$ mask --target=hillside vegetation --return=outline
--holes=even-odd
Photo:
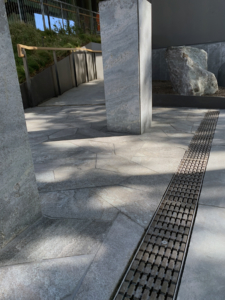
[[[53,31],[49,30],[43,31],[38,30],[31,25],[19,22],[17,23],[13,23],[9,24],[12,41],[16,64],[19,81],[21,83],[25,81],[25,75],[22,58],[19,58],[17,52],[17,44],[22,44],[31,46],[50,47],[63,47],[68,48],[81,47],[85,45],[90,42],[100,43],[100,36],[81,32],[78,28],[75,35],[75,30],[72,30],[68,27],[67,30],[61,30],[63,29]],[[29,71],[31,76],[35,76],[34,75],[53,63],[53,55],[52,51],[46,51],[42,50],[34,51],[28,51],[27,49],[27,54]],[[70,53],[67,51],[56,51],[58,59],[60,59],[68,55]]]

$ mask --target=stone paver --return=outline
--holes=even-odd
[[[115,221],[110,230],[104,242],[98,252],[90,268],[79,289],[74,294],[74,299],[79,300],[86,300],[93,299],[104,300],[109,299],[113,292],[119,279],[123,272],[125,267],[130,259],[143,233],[143,229],[125,216],[120,214]]]
[[[78,94],[75,89],[64,94],[58,99],[53,99],[38,107],[26,110],[25,114],[42,206],[43,217],[14,240],[0,254],[1,266],[0,278],[4,278],[5,290],[0,299],[21,299],[24,292],[24,299],[109,299],[128,263],[143,233],[151,219],[193,135],[194,130],[204,116],[205,110],[193,109],[153,108],[153,125],[150,131],[140,136],[107,131],[105,106],[94,100],[96,96],[92,98],[94,105],[80,105],[90,103],[88,97],[93,86],[95,95],[101,95],[103,88],[102,81],[96,82],[92,85],[87,84],[88,92],[83,85]],[[79,257],[85,257],[84,266],[81,272],[77,265]],[[42,286],[45,281],[43,292],[38,291],[38,286]],[[59,277],[55,270],[59,261]],[[27,273],[19,279],[18,272]],[[65,275],[65,285],[57,284],[58,280],[62,283]],[[10,291],[8,287],[15,282],[14,288]],[[73,90],[76,95],[73,102]],[[71,269],[67,272],[71,260]],[[34,285],[34,289],[25,287]],[[32,269],[33,265],[37,273]],[[19,286],[23,286],[19,292]]]
[[[37,299],[48,300],[52,299],[56,300],[67,299],[74,293],[74,289],[79,283],[81,277],[84,276],[94,257],[93,255],[83,255],[81,256],[60,258],[58,259],[45,260],[38,262],[26,264],[22,264],[0,268],[0,299],[15,300],[39,300]]]
[[[214,138],[209,161],[207,168],[207,172],[205,176],[200,202],[201,204],[214,206],[221,207],[225,208],[225,136],[224,132],[225,118],[225,113],[222,109],[219,118],[217,127]]]
[[[224,268],[225,264],[225,256],[224,252],[225,246],[225,240],[224,236],[225,228],[225,209],[215,207],[199,205],[198,211],[193,233],[182,279],[178,297],[178,300],[212,300],[214,299],[223,300],[225,293],[225,272]]]
[[[109,221],[109,222],[114,220],[119,211],[112,203],[112,205],[108,202],[103,200],[101,194],[101,188],[85,188],[81,189],[61,191],[41,193],[40,195],[42,202],[42,213],[46,216],[52,218],[73,218],[78,220],[82,219],[90,221],[90,220]]]
[[[44,260],[46,259],[67,257],[79,255],[95,254],[112,224],[112,220],[99,220],[91,221],[93,220],[63,218],[54,219],[46,218],[44,217],[30,227],[18,236],[4,248],[0,251],[0,266],[5,266]],[[114,214],[114,219],[116,218],[116,214]]]

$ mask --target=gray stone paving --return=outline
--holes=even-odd
[[[66,92],[62,95],[56,98],[53,98],[41,104],[40,106],[62,106],[67,105],[65,106],[86,105],[104,105],[105,103],[104,88],[104,82],[101,80],[95,80],[88,83],[79,85],[78,88],[72,89]]]
[[[107,132],[105,109],[104,105],[78,106],[71,106],[71,99],[65,100],[63,106],[45,106],[27,109],[25,113],[38,186],[42,203],[43,217],[10,243],[0,253],[1,266],[0,271],[0,299],[91,299],[106,300],[110,298],[156,208],[192,137],[194,132],[204,115],[205,110],[191,109],[153,108],[153,126],[149,132],[140,136]],[[102,90],[102,82],[96,82],[97,86]],[[218,133],[218,141],[223,134],[221,124],[221,133]]]
[[[225,293],[225,272],[224,268],[225,264],[225,256],[224,252],[225,246],[225,240],[224,236],[225,228],[225,209],[214,207],[200,205],[198,211],[187,259],[178,296],[178,300],[187,300],[191,299],[196,300],[212,300],[214,299],[223,300]]]
[[[221,110],[214,138],[210,156],[199,202],[199,206],[191,241],[180,288],[178,296],[178,300],[211,300],[216,299],[220,300],[224,299],[225,291],[225,239],[224,235],[225,229],[225,157],[225,136],[224,132],[225,118],[225,111]]]

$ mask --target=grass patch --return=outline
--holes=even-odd
[[[25,80],[25,75],[22,58],[19,58],[17,52],[17,44],[22,44],[30,46],[49,47],[59,47],[68,48],[81,47],[85,45],[90,42],[94,42],[99,43],[101,42],[99,35],[84,33],[77,29],[76,34],[74,29],[63,30],[58,28],[54,31],[51,30],[41,31],[37,29],[32,25],[19,22],[14,23],[10,23],[9,25],[13,47],[19,81],[22,84]],[[31,77],[53,63],[53,55],[52,51],[46,51],[42,50],[34,51],[27,51],[27,55],[29,71]],[[57,51],[57,57],[60,59],[68,55],[70,51]]]

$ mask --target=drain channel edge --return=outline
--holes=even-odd
[[[177,296],[184,266],[191,235],[193,229],[203,182],[210,153],[213,139],[219,115],[219,111],[208,111],[202,121],[191,141],[179,165],[178,170],[173,176],[155,213],[135,255],[126,273],[113,300],[152,300],[156,299],[163,300],[174,300]]]

